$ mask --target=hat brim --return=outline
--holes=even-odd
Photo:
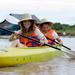
[[[24,21],[33,21],[37,22],[35,20],[31,19],[22,19],[24,20],[20,20],[19,23],[23,22]]]
[[[40,24],[44,24],[48,23],[49,25],[53,25],[55,23],[51,22],[43,22]]]

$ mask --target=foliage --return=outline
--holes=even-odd
[[[60,32],[65,32],[67,36],[68,35],[75,36],[75,25],[63,24],[59,23],[55,23],[52,28]]]
[[[54,29],[58,32],[63,32],[61,33],[65,32],[67,36],[68,35],[75,36],[75,25],[63,24],[59,23],[55,23],[52,27]],[[12,31],[16,31],[20,29],[19,25],[14,25],[12,26],[7,28],[7,29]],[[0,29],[0,35],[10,35],[11,33]]]

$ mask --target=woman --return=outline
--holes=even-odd
[[[43,34],[47,37],[48,41],[48,42],[50,45],[54,45],[56,43],[50,40],[50,39],[54,39],[57,40],[61,45],[62,43],[62,42],[58,35],[55,31],[56,30],[51,29],[51,27],[53,24],[54,23],[50,22],[46,19],[42,19],[41,21],[40,28]]]
[[[36,22],[33,18],[32,20],[32,16],[29,14],[25,14],[24,18],[19,22],[20,28],[21,26],[21,31],[20,29],[19,34],[23,34],[21,35],[26,36],[34,39],[35,40],[31,40],[27,38],[25,38],[21,36],[19,38],[20,43],[24,45],[25,46],[30,47],[34,47],[43,45],[43,44],[48,42],[44,35],[41,33],[39,29],[36,25]],[[36,42],[37,38],[39,40],[41,44],[40,44]]]

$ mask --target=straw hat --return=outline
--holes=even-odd
[[[53,25],[53,23],[44,18],[44,19],[41,20],[41,24],[48,23],[50,24],[48,25]]]
[[[19,23],[23,21],[28,21],[26,20],[35,21],[32,17],[32,15],[30,14],[24,14],[23,18],[19,21]]]

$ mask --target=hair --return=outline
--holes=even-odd
[[[34,32],[35,29],[34,28],[35,21],[29,20],[31,22],[31,26],[29,28],[28,33],[33,32]],[[27,33],[25,27],[23,26],[23,22],[24,21],[20,22],[21,30],[21,32],[23,35]]]
[[[40,28],[41,28],[45,25],[43,24],[50,24],[47,22],[40,24]]]

